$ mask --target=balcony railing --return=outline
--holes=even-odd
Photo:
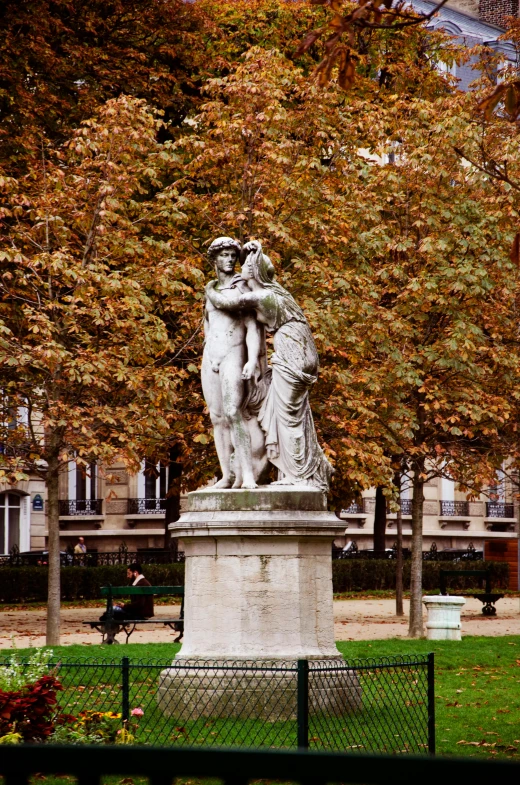
[[[401,499],[401,511],[402,515],[411,515],[412,513],[412,500],[410,499]]]
[[[165,513],[166,505],[166,498],[135,498],[133,499],[128,499],[128,515],[138,514],[140,515],[147,514],[155,514],[160,515]]]
[[[363,501],[359,502],[354,502],[350,504],[347,508],[344,508],[341,512],[342,515],[362,514],[365,512],[364,505]]]
[[[467,517],[469,514],[469,503],[466,501],[440,501],[440,512],[441,516],[446,516]]]
[[[85,500],[60,500],[59,505],[59,516],[74,516],[97,515],[102,515],[102,499],[87,499]]]
[[[514,503],[491,502],[486,502],[486,517],[491,518],[515,518]]]

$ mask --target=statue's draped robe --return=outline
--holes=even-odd
[[[274,333],[274,353],[271,358],[272,378],[267,394],[259,413],[258,420],[266,436],[266,447],[273,446],[278,452],[278,456],[269,458],[288,482],[311,484],[327,490],[332,469],[318,442],[309,401],[309,389],[316,382],[319,363],[316,347],[309,327],[302,311],[288,292],[276,283],[266,284],[272,294],[272,318],[267,326],[267,330]]]

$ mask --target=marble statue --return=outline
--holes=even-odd
[[[265,438],[256,416],[261,398],[262,381],[267,369],[264,331],[252,309],[219,309],[208,299],[205,310],[205,341],[202,365],[202,387],[214,430],[214,439],[223,477],[215,486],[223,488],[255,488],[267,464]],[[219,237],[209,246],[208,255],[214,264],[217,278],[214,290],[221,298],[223,303],[236,292],[240,294],[249,291],[247,284],[234,270],[240,257],[241,245],[230,237]]]
[[[272,374],[262,373],[259,378],[267,383],[258,385],[261,399],[256,418],[264,435],[267,458],[280,471],[276,485],[312,485],[327,492],[332,469],[318,442],[309,402],[309,390],[316,381],[319,364],[318,355],[312,334],[304,314],[288,291],[274,280],[274,267],[258,241],[251,241],[244,246],[242,253],[245,258],[240,277],[233,278],[233,268],[230,262],[226,272],[219,267],[219,256],[215,257],[219,280],[210,282],[206,287],[207,307],[215,320],[217,313],[226,317],[234,335],[233,356],[224,366],[223,352],[231,350],[207,344],[208,355],[212,363],[218,363],[222,389],[229,387],[236,391],[233,411],[238,408],[242,388],[234,381],[225,381],[221,378],[231,372],[233,379],[238,379],[238,364],[245,359],[247,343],[247,359],[244,363],[243,376],[247,380],[258,363],[259,340],[253,324],[262,325],[274,336],[274,352],[270,360]],[[238,440],[235,434],[236,462],[247,457],[247,450],[244,446],[239,456]],[[242,473],[242,487],[249,487],[251,473],[243,468]]]

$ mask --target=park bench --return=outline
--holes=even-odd
[[[446,580],[448,576],[456,575],[485,577],[485,591],[477,593],[464,593],[468,596],[475,598],[482,602],[483,606],[482,611],[484,615],[492,616],[496,615],[496,610],[495,603],[500,599],[504,597],[504,594],[497,593],[493,593],[491,589],[490,573],[486,570],[440,570],[440,592],[443,596],[448,594]]]
[[[175,638],[175,642],[179,642],[183,636],[184,626],[184,586],[130,586],[114,587],[109,585],[101,588],[101,595],[107,597],[106,618],[102,621],[90,621],[81,623],[99,631],[102,635],[102,643],[110,644],[119,643],[115,636],[123,629],[126,635],[126,644],[134,631],[137,625],[150,624],[160,624],[167,626],[180,634]],[[181,595],[182,599],[180,615],[175,619],[171,619],[159,617],[154,617],[147,619],[124,619],[114,618],[114,611],[113,598],[132,596],[142,596],[144,595],[155,595],[168,596]]]

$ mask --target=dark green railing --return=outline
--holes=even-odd
[[[294,748],[370,754],[435,754],[434,654],[353,660],[251,662],[221,661],[162,661],[122,659],[70,661],[65,658],[48,662],[49,670],[54,673],[62,688],[57,694],[56,712],[78,718],[89,712],[115,712],[120,715],[113,724],[129,722],[135,743],[155,746],[194,746],[266,748]],[[212,705],[199,712],[199,701],[205,704],[209,695],[222,696]],[[141,717],[134,720],[131,709],[141,709]],[[9,656],[5,656],[0,666],[9,664]],[[174,679],[174,685],[163,689],[170,679]],[[263,687],[258,691],[259,677]]]
[[[488,785],[492,782],[514,783],[520,781],[520,763],[500,762],[477,759],[353,755],[338,753],[329,753],[285,751],[255,751],[189,748],[179,749],[149,748],[120,746],[114,747],[59,747],[31,745],[3,746],[0,758],[0,775],[4,776],[6,785],[26,785],[31,775],[71,775],[77,777],[79,785],[99,785],[101,778],[108,775],[147,777],[151,785],[171,785],[173,778],[182,777],[218,778],[228,785],[243,785],[254,780],[277,780],[285,782],[299,782],[305,785],[324,785],[328,783],[362,783],[366,785],[383,785],[419,782],[423,785],[459,785],[462,781],[476,785]]]

